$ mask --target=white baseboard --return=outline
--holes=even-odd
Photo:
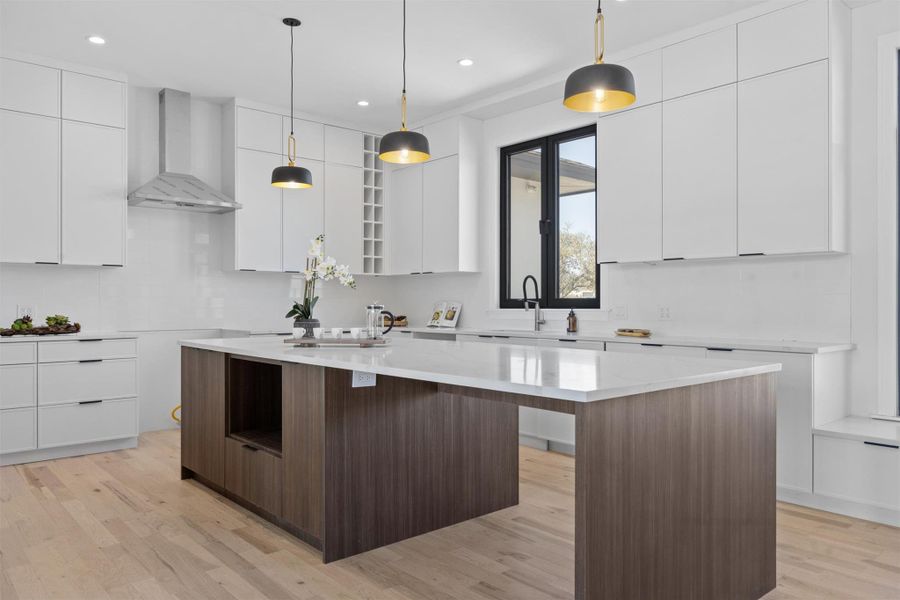
[[[785,488],[778,486],[775,497],[780,501],[852,517],[876,522],[897,527],[900,527],[900,511],[820,494],[817,494]]]
[[[84,455],[133,448],[138,446],[138,437],[124,439],[42,449],[0,455],[0,466],[12,465]]]

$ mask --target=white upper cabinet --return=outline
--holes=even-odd
[[[740,254],[817,252],[830,250],[829,153],[829,75],[827,62],[818,62],[739,83],[738,105],[738,246]]]
[[[705,34],[665,47],[662,51],[662,86],[664,99],[670,99],[734,82],[737,78],[736,37],[736,26],[728,27]]]
[[[0,108],[54,117],[60,117],[60,70],[53,68],[0,57]]]
[[[662,258],[662,106],[656,104],[598,119],[597,131],[597,263],[655,261]]]
[[[390,272],[394,274],[414,274],[423,272],[423,165],[412,165],[395,169],[390,172],[389,221],[388,255]]]
[[[660,102],[662,98],[662,53],[659,49],[620,61],[611,61],[626,67],[632,72],[635,82],[635,90],[636,98],[633,104],[618,111],[611,111],[605,114],[612,114],[629,110],[649,104]]]
[[[460,199],[459,181],[460,175],[458,154],[426,163],[423,168],[422,247],[422,271],[426,273],[455,272],[460,270],[460,217],[459,213]]]
[[[737,92],[734,84],[663,103],[663,221],[663,258],[698,258],[734,256],[737,252],[736,225],[737,213]]]
[[[240,148],[236,153],[235,180],[235,200],[244,206],[234,213],[236,235],[234,265],[237,270],[272,271],[282,271],[282,190],[271,185],[271,171],[281,164],[281,156],[273,154]]]
[[[423,132],[429,142],[431,159],[438,159],[459,153],[460,125],[461,117],[456,117],[447,119],[431,124],[427,125],[423,128]]]
[[[278,154],[286,153],[286,135],[282,138],[282,115],[241,107],[237,107],[236,116],[236,147]]]
[[[293,122],[293,130],[297,146],[296,151],[299,165],[301,159],[308,159],[319,161],[324,161],[324,124],[295,118]],[[282,130],[282,140],[283,152],[287,152],[287,139],[292,127],[290,117],[286,115],[283,119]]]
[[[61,113],[63,119],[73,120],[119,128],[124,128],[126,121],[126,86],[123,82],[63,70],[62,75],[62,90]]]
[[[325,241],[324,250],[326,255],[334,257],[338,264],[349,265],[351,273],[358,274],[363,272],[363,168],[341,164],[325,162]],[[362,157],[362,140],[360,136],[359,153]]]
[[[126,185],[126,142],[124,129],[70,121],[62,121],[62,169],[61,173],[62,235],[62,264],[123,266],[125,261]]]
[[[282,197],[283,270],[289,272],[299,272],[305,269],[307,254],[311,240],[324,232],[325,167],[323,161],[304,160],[301,165],[310,170],[314,184],[312,188],[283,190]]]
[[[817,0],[806,1],[738,24],[738,75],[741,80],[755,77],[829,57],[829,2]]]
[[[363,136],[362,132],[345,128],[326,125],[324,129],[324,156],[327,163],[340,164],[363,168]]]
[[[60,226],[60,180],[59,175],[60,153],[60,120],[53,118],[4,110],[0,110],[0,262],[59,262]]]

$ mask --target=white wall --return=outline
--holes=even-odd
[[[0,322],[8,323],[16,318],[17,305],[32,306],[38,321],[48,314],[64,313],[82,324],[85,330],[139,331],[141,427],[144,431],[173,426],[167,414],[178,402],[178,339],[218,335],[218,329],[288,330],[291,322],[284,318],[292,299],[302,293],[302,280],[295,274],[229,272],[222,269],[223,245],[221,219],[218,215],[129,207],[128,215],[127,267],[102,269],[56,265],[0,265]],[[129,191],[158,174],[158,89],[130,87],[129,92]],[[221,188],[221,107],[214,103],[192,99],[192,158],[194,174],[213,186]],[[361,278],[356,291],[327,284],[322,288],[316,316],[326,324],[354,325],[364,323],[364,305],[385,298],[386,279]]]

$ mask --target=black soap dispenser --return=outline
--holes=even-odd
[[[577,333],[578,325],[578,320],[573,308],[570,308],[570,311],[567,317],[567,330],[566,330],[568,334],[573,334]]]

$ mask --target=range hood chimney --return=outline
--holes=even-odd
[[[128,200],[130,205],[154,208],[177,209],[210,213],[227,213],[243,207],[191,174],[190,107],[190,93],[165,88],[159,91],[159,175],[130,194]]]

